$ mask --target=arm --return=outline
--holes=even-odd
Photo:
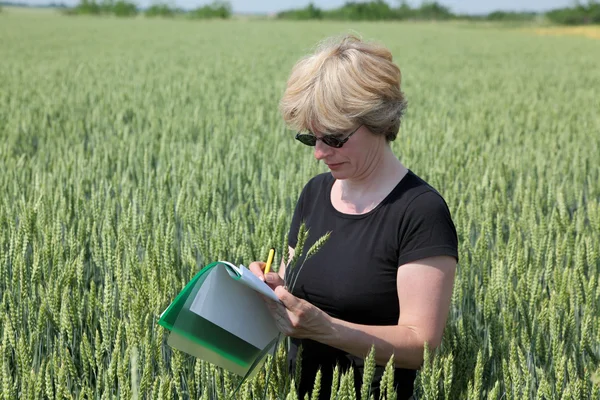
[[[366,357],[372,345],[375,345],[376,362],[381,365],[385,365],[393,353],[396,367],[418,369],[423,363],[424,342],[428,342],[429,348],[433,349],[440,345],[451,302],[456,265],[456,259],[444,255],[443,257],[433,257],[406,264],[400,267],[397,274],[400,316],[397,326],[370,326],[354,324],[333,318],[330,333],[317,340],[362,358]]]
[[[398,270],[398,289],[400,308],[400,316],[397,326],[371,326],[355,324],[330,317],[322,311],[306,302],[296,298],[280,288],[276,291],[288,309],[286,321],[281,327],[285,333],[291,336],[309,338],[342,350],[365,359],[373,344],[375,348],[376,364],[385,365],[393,353],[396,367],[418,369],[422,365],[423,359],[424,343],[428,342],[430,350],[440,345],[450,306],[457,260],[448,256],[428,258],[402,265]]]

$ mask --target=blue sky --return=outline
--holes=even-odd
[[[485,13],[496,10],[533,11],[545,11],[553,8],[569,6],[573,4],[575,0],[437,0],[442,4],[448,6],[453,12],[474,14]],[[299,8],[307,5],[310,0],[230,0],[235,12],[246,13],[270,13],[292,8]],[[185,8],[192,8],[213,2],[211,0],[134,0],[137,4],[143,7],[156,2],[167,2]],[[325,9],[337,7],[344,4],[346,0],[313,0],[314,4]],[[29,4],[44,4],[52,2],[52,0],[20,0]],[[57,2],[63,2],[70,5],[78,3],[80,0],[53,0]],[[413,6],[421,5],[421,0],[407,0]],[[389,4],[394,6],[400,3],[396,0],[386,0]],[[586,0],[581,0],[584,4]]]

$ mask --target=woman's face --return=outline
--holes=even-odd
[[[316,159],[326,164],[336,179],[357,179],[368,173],[382,153],[385,142],[384,136],[372,134],[365,126],[361,126],[349,139],[341,148],[337,148],[331,147],[325,144],[320,140],[316,142],[314,153]],[[323,137],[319,134],[316,134],[317,137]]]

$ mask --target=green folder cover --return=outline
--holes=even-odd
[[[193,356],[204,360],[244,377],[252,376],[258,371],[271,347],[276,344],[279,334],[275,324],[261,295],[268,297],[275,301],[279,301],[272,290],[243,266],[237,267],[225,261],[217,261],[208,265],[196,274],[161,315],[158,324],[169,330],[168,345]]]

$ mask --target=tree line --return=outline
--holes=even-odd
[[[418,7],[412,7],[404,0],[400,1],[398,7],[393,7],[383,0],[374,0],[365,2],[351,1],[347,2],[341,7],[329,10],[324,10],[316,6],[312,2],[304,8],[282,11],[276,15],[280,19],[303,20],[376,20],[450,20],[454,19],[469,20],[508,21],[533,21],[540,18],[546,18],[552,23],[574,25],[600,23],[600,3],[595,0],[591,0],[586,4],[577,3],[575,6],[556,9],[544,13],[528,12],[515,12],[497,11],[484,15],[477,15],[455,14],[447,7],[435,1],[425,1]]]
[[[372,0],[370,1],[348,1],[340,7],[326,10],[319,8],[312,1],[304,8],[281,11],[274,16],[279,19],[298,20],[340,20],[367,21],[390,20],[464,20],[487,21],[525,22],[543,19],[556,24],[571,25],[600,24],[600,1],[590,0],[585,4],[578,1],[571,7],[558,8],[543,13],[525,12],[496,11],[483,15],[455,14],[449,8],[435,1],[426,0],[418,7],[411,7],[406,0],[400,0],[397,7],[393,7],[383,0]],[[225,0],[215,0],[211,3],[191,10],[186,10],[163,3],[157,3],[143,10],[131,0],[81,0],[75,7],[68,7],[63,4],[54,4],[50,5],[63,9],[64,14],[73,15],[87,14],[98,15],[114,15],[124,17],[136,16],[141,13],[148,17],[168,17],[183,16],[191,18],[214,18],[227,19],[232,17],[233,13],[231,3]],[[0,12],[2,5],[27,5],[0,0]]]
[[[152,5],[144,10],[140,10],[136,3],[129,0],[102,0],[98,2],[95,0],[82,0],[74,7],[65,9],[64,13],[68,15],[113,15],[121,17],[131,17],[139,14],[143,14],[148,17],[169,17],[182,16],[195,19],[203,19],[214,18],[227,19],[232,16],[232,8],[230,3],[226,1],[216,0],[207,5],[201,6],[191,10],[186,10],[171,6],[165,3],[157,3]]]

